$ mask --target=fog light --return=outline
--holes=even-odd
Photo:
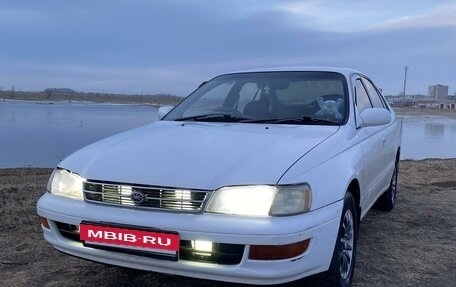
[[[279,260],[292,258],[302,254],[306,251],[310,243],[310,239],[308,239],[303,241],[291,244],[285,245],[250,245],[249,259],[258,260]]]
[[[50,227],[47,219],[44,217],[39,216],[39,219],[42,226],[48,229],[50,229]]]
[[[195,240],[194,242],[193,240],[191,241],[192,247],[193,249],[202,255],[210,255],[213,249],[212,246],[212,242],[206,241]]]

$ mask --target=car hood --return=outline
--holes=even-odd
[[[77,173],[86,179],[137,184],[210,190],[216,189],[223,186],[249,184],[276,184],[285,172],[301,157],[338,130],[338,126],[271,125],[259,124],[183,122],[166,121],[159,121],[152,124],[116,135],[88,146],[76,152],[61,162],[58,166]]]

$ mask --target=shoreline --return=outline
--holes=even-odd
[[[37,92],[25,91],[12,91],[0,91],[0,102],[9,101],[19,101],[41,103],[63,102],[70,103],[74,102],[79,103],[87,103],[120,104],[141,104],[162,106],[163,105],[174,105],[180,102],[184,98],[170,94],[155,94],[151,95],[141,94],[123,94],[105,93],[83,92],[71,91],[73,92],[53,91],[41,91]]]
[[[154,106],[173,105],[177,104],[186,97],[181,97],[168,94],[145,95],[131,94],[88,93],[75,92],[73,93],[57,93],[47,94],[44,92],[27,92],[17,91],[13,93],[6,91],[0,91],[0,102],[28,102],[48,104],[61,103],[99,104],[130,104],[149,105]],[[410,106],[392,105],[393,110],[399,115],[404,116],[416,116],[427,115],[456,117],[456,110],[433,108],[421,108]]]
[[[160,107],[164,105],[159,103],[137,102],[122,102],[124,103],[116,102],[106,102],[84,101],[67,101],[63,100],[47,101],[36,100],[18,99],[1,99],[0,104],[4,102],[7,103],[22,103],[26,104],[49,105],[69,105],[73,104],[78,105],[101,105],[124,106],[141,106],[156,107]]]
[[[427,108],[423,109],[411,107],[406,107],[392,106],[393,110],[394,110],[398,117],[404,117],[402,118],[411,117],[425,117],[452,118],[456,118],[456,110],[440,109]]]
[[[177,105],[183,98],[172,96],[167,96],[162,99],[159,98],[155,99],[154,96],[120,95],[115,95],[110,97],[115,100],[100,100],[95,97],[97,96],[88,96],[89,99],[71,99],[59,97],[54,100],[48,100],[41,98],[29,98],[25,97],[19,98],[5,98],[0,96],[0,102],[21,103],[48,104],[48,105],[57,104],[73,104],[104,105],[123,105],[142,106],[159,107],[167,105]],[[451,118],[456,118],[456,110],[432,108],[421,108],[397,106],[392,105],[392,108],[399,117],[425,117],[429,116]]]

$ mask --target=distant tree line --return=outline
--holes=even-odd
[[[89,92],[85,93],[66,88],[49,88],[42,91],[19,91],[14,89],[14,87],[8,91],[0,90],[0,99],[26,100],[35,101],[54,101],[77,102],[113,103],[149,104],[150,105],[174,105],[180,102],[184,98],[169,94],[154,94],[150,95],[140,94],[125,94],[103,93],[97,93]]]

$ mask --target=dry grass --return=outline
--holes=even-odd
[[[456,240],[456,182],[454,174],[456,167],[456,160],[425,160],[423,161],[401,161],[401,173],[399,179],[399,192],[397,205],[392,212],[386,213],[371,210],[362,223],[359,235],[358,255],[354,281],[356,286],[456,286]],[[28,169],[0,169],[0,239],[0,274],[3,286],[183,286],[233,286],[233,284],[180,277],[132,270],[98,264],[71,257],[57,252],[48,244],[44,242],[36,215],[35,204],[44,190],[51,169]],[[306,286],[313,286],[311,282],[307,282]]]

